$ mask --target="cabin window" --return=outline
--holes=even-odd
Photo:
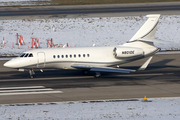
[[[60,56],[63,58],[64,58],[64,55]]]
[[[91,55],[87,54],[87,58],[88,57]]]
[[[85,54],[83,54],[83,57],[85,57]]]
[[[31,52],[28,57],[33,57],[33,54]]]
[[[57,55],[58,58],[60,58],[60,55]]]
[[[68,58],[68,55],[66,55],[66,58]]]
[[[81,54],[77,55],[80,57],[81,57]]]
[[[72,58],[72,55],[70,55],[70,58]]]
[[[74,54],[74,58],[76,58],[76,54]]]
[[[53,58],[56,58],[55,54],[54,56],[53,54]]]
[[[29,54],[28,53],[23,57],[27,57]]]
[[[23,53],[19,56],[22,57],[26,54],[24,53]]]

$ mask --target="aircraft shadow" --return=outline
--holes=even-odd
[[[155,70],[169,67],[174,68],[180,68],[180,66],[166,65],[167,64],[174,60],[175,59],[164,59],[164,60],[152,63],[149,64],[145,71],[148,70]],[[137,70],[141,67],[139,66],[120,66],[120,68],[131,69]]]

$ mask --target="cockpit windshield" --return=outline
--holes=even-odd
[[[23,57],[27,57],[29,54],[28,53]]]
[[[33,57],[33,54],[31,52],[28,57]]]
[[[18,57],[33,57],[33,54],[31,53],[23,53]]]
[[[22,53],[19,57],[23,57],[26,53]]]

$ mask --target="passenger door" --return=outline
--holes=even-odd
[[[37,55],[37,59],[38,57],[37,62],[37,67],[40,68],[44,68],[45,66],[45,61],[46,61],[45,57],[45,53],[43,52],[38,52]]]

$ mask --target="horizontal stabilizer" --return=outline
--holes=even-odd
[[[161,43],[172,43],[169,41],[167,41],[155,39],[139,39],[137,40],[142,41],[152,42]]]

